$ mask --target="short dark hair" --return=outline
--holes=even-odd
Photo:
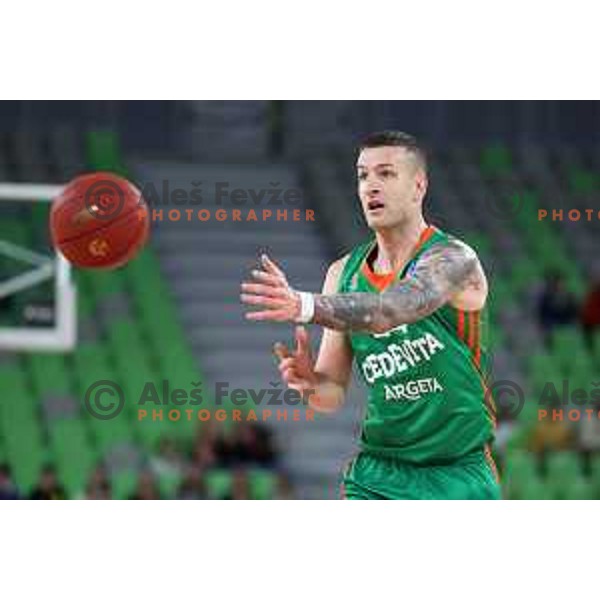
[[[407,133],[395,130],[387,130],[373,133],[366,136],[358,146],[358,153],[367,148],[372,148],[388,146],[404,148],[408,152],[414,155],[421,164],[423,168],[427,171],[427,153],[423,146],[419,143],[415,137]]]

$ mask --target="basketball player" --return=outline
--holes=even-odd
[[[348,466],[343,475],[342,496],[353,499],[499,499],[500,493],[496,469],[490,454],[496,414],[485,388],[485,356],[480,343],[480,317],[488,291],[485,274],[475,252],[459,240],[430,225],[424,219],[422,207],[428,184],[426,155],[413,136],[393,131],[370,135],[360,147],[357,161],[358,193],[367,224],[375,236],[329,266],[321,295],[297,291],[288,286],[285,274],[267,255],[261,258],[261,268],[252,272],[254,281],[242,284],[242,301],[253,307],[246,317],[252,320],[319,324],[325,327],[316,363],[310,355],[308,333],[301,325],[296,330],[296,348],[293,354],[282,344],[275,345],[282,377],[289,387],[304,392],[314,390],[308,403],[316,410],[329,413],[340,408],[349,383],[353,358],[370,392],[360,443],[361,450]]]

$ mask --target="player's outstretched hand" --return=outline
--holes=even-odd
[[[283,271],[266,255],[261,255],[261,268],[252,271],[253,282],[242,282],[241,287],[242,292],[240,297],[242,302],[253,307],[261,307],[262,310],[251,311],[246,314],[247,319],[258,321],[268,321],[291,322],[297,321],[301,311],[301,301],[299,293],[291,288]]]
[[[311,351],[308,331],[302,326],[298,326],[295,330],[296,347],[294,353],[291,353],[285,344],[279,342],[274,345],[273,351],[279,360],[279,369],[282,379],[290,389],[294,389],[302,393],[315,388],[317,384],[317,377],[314,370],[314,362]]]

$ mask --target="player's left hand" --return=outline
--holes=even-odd
[[[241,301],[245,304],[263,308],[259,310],[246,313],[246,318],[251,320],[262,321],[296,322],[301,311],[301,302],[300,295],[290,287],[284,272],[264,253],[261,257],[261,268],[251,271],[254,282],[242,282],[241,287]]]

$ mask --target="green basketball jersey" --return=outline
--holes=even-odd
[[[348,334],[357,366],[369,390],[368,403],[361,436],[361,446],[364,450],[419,464],[434,464],[450,461],[486,447],[493,439],[495,416],[493,401],[486,396],[487,355],[481,345],[482,311],[465,312],[446,305],[416,323],[399,326],[379,334],[352,331]],[[339,285],[339,293],[354,292],[379,293],[394,280],[410,276],[421,254],[433,245],[447,243],[452,237],[430,226],[423,234],[412,257],[399,274],[386,277],[372,273],[366,260],[374,248],[375,240],[356,247],[349,256],[342,273]]]

